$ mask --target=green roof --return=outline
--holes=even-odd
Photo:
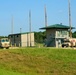
[[[12,35],[18,35],[25,34],[29,34],[30,32],[24,32],[25,33],[21,33],[9,34],[9,36]],[[31,32],[32,33],[33,33],[35,32]]]
[[[39,29],[70,29],[70,26],[68,26],[60,24],[53,24],[55,25],[52,25],[45,27]],[[71,28],[74,29],[74,27]]]

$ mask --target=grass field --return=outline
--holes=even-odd
[[[58,48],[60,49],[52,48],[21,48],[17,49],[12,49],[4,50],[0,50],[0,75],[76,75],[76,50],[74,49],[62,49]]]

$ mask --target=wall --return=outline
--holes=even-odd
[[[9,37],[11,46],[19,46],[21,39],[21,35],[10,35]]]
[[[21,34],[21,46],[23,47],[27,47],[27,34]]]
[[[48,39],[50,35],[52,37],[55,38],[55,33],[56,29],[46,29],[46,36]]]
[[[27,36],[27,42],[28,46],[35,46],[34,43],[34,33],[30,33],[32,34],[28,33]]]
[[[46,40],[47,38],[46,42],[46,46],[49,47],[55,47],[55,31],[57,30],[53,29],[47,29],[46,32],[46,38],[47,36]]]

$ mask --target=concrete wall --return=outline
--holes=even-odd
[[[49,47],[55,47],[55,31],[57,30],[53,29],[47,29],[46,32],[46,40],[47,38],[46,42],[46,46]]]
[[[28,35],[28,46],[35,46],[34,43],[34,33],[30,33],[26,35]]]
[[[34,33],[29,33],[21,35],[21,43],[22,47],[27,46],[25,47],[30,46],[34,46]],[[31,40],[30,41],[30,39],[31,39]]]
[[[27,34],[21,34],[21,46],[23,47],[27,47]]]
[[[55,38],[55,33],[56,29],[47,29],[46,32],[46,36],[48,39],[50,35],[52,37]]]

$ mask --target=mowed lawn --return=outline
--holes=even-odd
[[[76,50],[74,49],[64,49],[58,48],[60,49],[56,48],[20,48],[16,49],[0,49],[0,75],[76,75]]]

